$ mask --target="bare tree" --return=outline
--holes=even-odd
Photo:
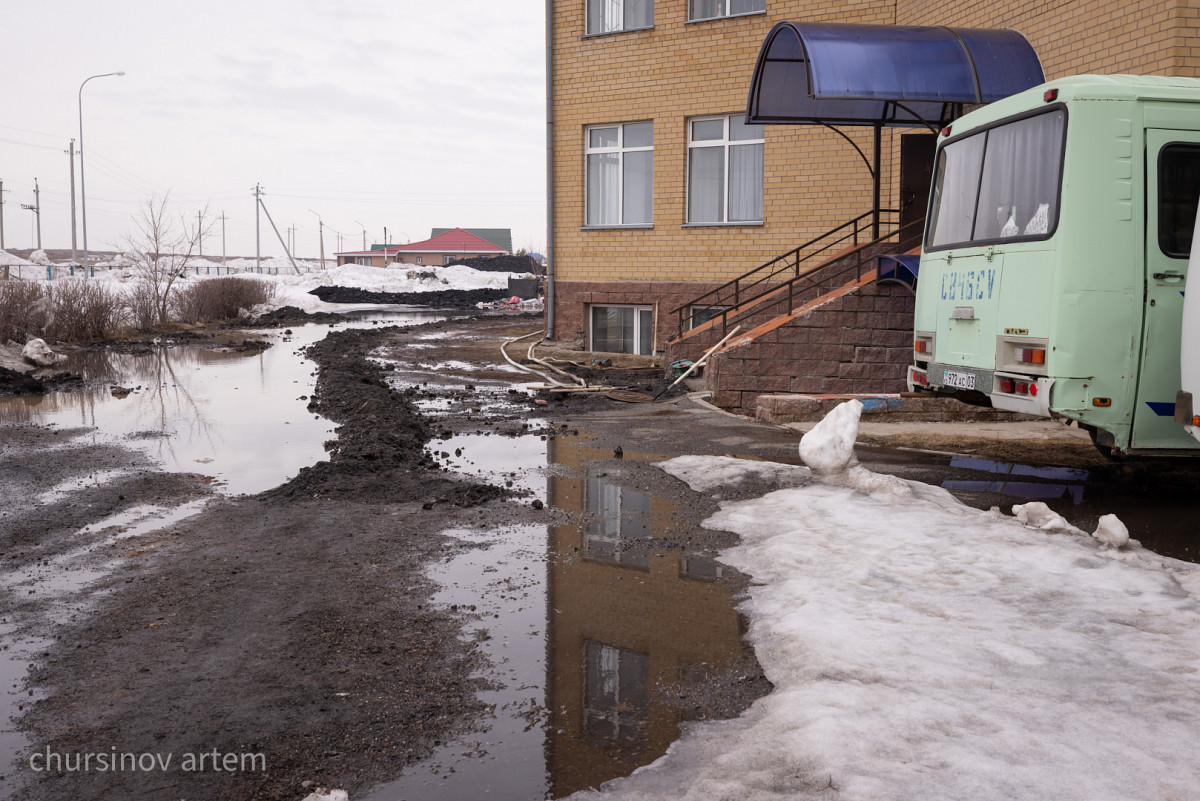
[[[126,254],[133,262],[133,268],[140,280],[130,293],[129,304],[134,324],[141,329],[169,323],[173,287],[177,280],[185,274],[189,264],[196,256],[202,237],[208,234],[212,224],[202,229],[201,223],[182,213],[173,213],[169,208],[169,193],[160,197],[156,195],[144,201],[134,217],[136,233],[125,237],[124,242]],[[200,221],[207,217],[207,206],[200,215]]]

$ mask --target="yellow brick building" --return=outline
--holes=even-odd
[[[1062,0],[981,3],[951,0],[551,0],[549,4],[550,242],[554,301],[547,314],[550,339],[581,342],[586,349],[658,352],[677,329],[671,311],[707,291],[872,208],[872,180],[859,154],[833,131],[816,126],[770,125],[744,131],[740,124],[758,51],[773,24],[789,21],[1016,29],[1034,46],[1048,80],[1085,72],[1200,76],[1200,0],[1109,2]],[[884,129],[881,206],[897,206],[901,130]],[[697,157],[715,155],[720,148],[726,175],[716,190],[722,209],[702,197],[707,188],[688,173],[712,179]],[[871,129],[844,129],[866,153],[871,153]],[[732,166],[761,158],[738,184]],[[723,138],[698,133],[697,122],[718,133],[723,119]],[[715,148],[705,155],[693,151],[702,146]]]

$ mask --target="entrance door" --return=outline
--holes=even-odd
[[[908,134],[900,136],[900,225],[904,226],[911,222],[925,219],[931,184],[937,136],[933,134]]]
[[[1180,370],[1180,344],[1182,312],[1188,265],[1200,191],[1200,132],[1150,129],[1146,131],[1146,157],[1147,217],[1145,251],[1145,297],[1143,339],[1131,446],[1135,448],[1195,448],[1196,443],[1174,419],[1175,395],[1181,385]]]

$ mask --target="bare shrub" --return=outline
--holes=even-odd
[[[149,330],[159,324],[160,314],[157,293],[154,286],[148,282],[138,281],[130,284],[127,288],[124,296],[126,317],[134,328],[144,331]]]
[[[137,233],[125,239],[126,256],[130,259],[140,282],[129,292],[127,304],[131,319],[136,327],[145,329],[168,324],[174,300],[175,283],[185,274],[207,229],[192,222],[181,213],[175,221],[169,211],[169,196],[155,197],[145,200],[134,218]]]
[[[47,327],[47,335],[59,341],[78,342],[105,338],[112,335],[123,321],[125,308],[124,298],[114,289],[93,279],[79,278],[63,278],[48,286],[48,292],[52,305],[52,322]]]
[[[0,281],[0,343],[10,340],[23,344],[32,338],[42,336],[45,328],[51,317],[52,309],[48,293],[41,282],[21,280]]]
[[[185,287],[177,288],[173,301],[174,311],[179,320],[190,323],[236,319],[240,311],[270,301],[275,295],[276,287],[274,283],[239,277],[223,277],[195,281]]]

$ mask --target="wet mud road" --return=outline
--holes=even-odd
[[[0,667],[15,724],[3,728],[2,796],[35,799],[300,799],[319,787],[347,789],[354,799],[557,798],[626,774],[662,755],[686,721],[735,716],[770,689],[742,637],[749,621],[736,609],[746,580],[713,558],[733,537],[700,526],[717,505],[654,467],[652,462],[692,452],[796,463],[797,434],[719,413],[686,396],[651,404],[620,404],[598,395],[535,395],[528,385],[541,382],[503,362],[498,343],[538,329],[537,318],[445,319],[407,328],[370,325],[268,334],[274,345],[255,364],[304,345],[308,360],[292,359],[275,415],[248,420],[232,442],[187,445],[194,424],[173,430],[174,454],[134,446],[155,435],[131,424],[121,440],[96,436],[107,406],[40,424],[37,413],[0,426],[0,585],[6,661]],[[1039,473],[1015,464],[957,462],[948,457],[866,449],[859,456],[870,468],[946,485],[977,506],[1044,498],[1081,524],[1145,475],[1081,470]],[[219,460],[259,436],[278,444],[281,480],[238,485],[248,468]],[[151,756],[151,768],[99,769],[101,755]],[[751,480],[736,492],[751,498],[774,488]],[[193,406],[213,409],[218,401],[196,397]],[[1179,549],[1193,548],[1192,538],[1178,534]],[[1169,491],[1172,505],[1196,503]],[[91,754],[90,770],[70,765]]]

